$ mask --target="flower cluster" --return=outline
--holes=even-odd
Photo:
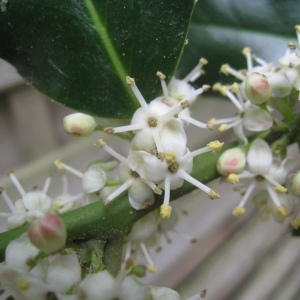
[[[143,209],[154,203],[154,193],[159,194],[164,190],[164,199],[161,209],[162,219],[171,217],[170,191],[181,187],[184,180],[189,182],[208,194],[211,199],[220,198],[219,194],[194,178],[190,174],[193,167],[193,157],[209,151],[216,153],[221,150],[223,144],[218,141],[213,141],[203,148],[191,152],[187,146],[187,139],[184,127],[187,123],[203,128],[209,128],[209,125],[193,119],[190,115],[189,108],[191,104],[208,86],[195,89],[186,82],[190,79],[195,79],[205,61],[201,59],[199,64],[184,80],[172,79],[168,87],[165,82],[165,76],[160,72],[156,72],[161,81],[163,96],[157,97],[148,104],[137,87],[133,78],[127,77],[126,81],[135,95],[141,106],[133,115],[130,125],[115,128],[109,127],[104,130],[108,134],[132,131],[136,134],[131,142],[128,156],[124,157],[108,146],[103,139],[97,140],[98,145],[120,161],[119,174],[122,185],[105,199],[106,204],[127,189],[131,206],[136,209]]]

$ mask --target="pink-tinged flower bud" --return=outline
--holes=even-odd
[[[241,172],[245,168],[246,162],[246,156],[244,151],[239,148],[233,148],[226,150],[219,158],[217,164],[217,169],[220,174],[226,176],[233,173],[233,174],[237,174]]]
[[[33,245],[43,252],[47,253],[53,253],[63,248],[66,242],[67,234],[64,222],[60,217],[54,214],[47,214],[32,222],[29,228],[28,233],[29,238]]]
[[[74,113],[67,116],[63,119],[63,123],[65,131],[69,134],[73,136],[79,137],[83,137],[88,136],[96,130],[97,124],[94,118],[91,116],[85,114],[79,113]]]
[[[300,196],[300,171],[293,177],[292,184],[293,190],[296,195],[299,196]]]
[[[272,94],[272,89],[266,76],[262,74],[256,72],[252,72],[254,73],[249,74],[246,79],[245,82],[245,92],[252,104],[257,105],[262,105],[267,102],[270,98]]]

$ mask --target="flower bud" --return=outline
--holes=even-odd
[[[246,156],[244,151],[239,148],[233,148],[226,150],[219,158],[217,164],[217,169],[220,174],[226,176],[233,173],[233,174],[237,174],[241,172],[245,167],[246,163]]]
[[[252,104],[257,105],[262,105],[267,102],[270,98],[272,94],[272,89],[265,75],[255,72],[253,72],[247,76],[245,83],[245,92]]]
[[[300,196],[300,171],[293,177],[292,184],[293,190],[295,194],[295,195]]]
[[[97,124],[94,118],[88,115],[80,113],[74,113],[67,116],[63,119],[63,123],[65,131],[72,136],[81,137],[89,136],[92,132],[94,132],[97,126]]]
[[[56,215],[52,214],[47,214],[33,221],[29,228],[28,233],[29,238],[33,245],[34,245],[40,250],[47,254],[55,252],[61,249],[65,245],[67,236],[65,225],[62,219]]]

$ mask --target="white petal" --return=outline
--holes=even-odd
[[[83,175],[82,181],[83,185],[83,189],[85,193],[92,193],[98,191],[103,188],[106,182],[107,177],[106,172],[104,172],[102,168],[102,164],[96,164],[91,166],[90,166],[86,172]]]
[[[240,142],[242,145],[246,145],[248,144],[248,140],[245,134],[244,133],[243,127],[243,123],[241,123],[239,124],[234,127],[233,126],[233,130],[235,134],[238,138]]]
[[[126,277],[122,283],[119,293],[119,298],[117,299],[124,300],[139,300],[144,299],[145,291],[145,289],[143,285],[134,279],[130,277]]]
[[[257,175],[259,175],[257,174],[263,175],[268,173],[272,163],[272,154],[271,150],[269,146],[265,141],[261,139],[256,139],[252,144],[247,154],[247,160],[250,171]]]
[[[158,229],[159,220],[159,216],[156,211],[155,211],[148,214],[140,219],[134,224],[130,233],[128,236],[128,240],[136,242],[137,241],[144,241],[146,240],[154,234]]]
[[[141,177],[150,181],[156,182],[161,180],[165,178],[167,171],[167,165],[165,161],[164,162],[160,161],[157,157],[147,152],[143,151],[134,151],[129,155],[128,159],[129,165],[132,170],[137,172]]]
[[[263,131],[268,129],[272,126],[273,122],[271,115],[267,112],[263,110],[259,107],[253,106],[251,106],[245,110],[245,112],[243,120],[243,124],[247,130],[258,132]]]
[[[22,234],[18,239],[11,241],[8,245],[6,249],[5,256],[5,261],[7,265],[24,270],[29,270],[30,266],[26,264],[26,262],[35,257],[39,252],[39,251],[29,240],[27,233]]]
[[[70,255],[59,256],[50,264],[48,270],[47,274],[46,281],[49,285],[50,288],[57,292],[63,293],[69,290],[72,286],[80,281],[81,277],[81,270],[76,254],[68,254]]]
[[[180,300],[180,295],[176,291],[169,288],[163,287],[157,287],[151,286],[150,289],[151,295],[153,300]]]
[[[88,300],[92,300],[99,299],[99,295],[101,295],[101,300],[110,300],[118,296],[118,292],[115,288],[115,281],[111,275],[107,271],[103,271],[95,274],[90,274],[86,276],[84,280],[80,283],[78,291],[78,295],[80,299]]]
[[[154,193],[152,189],[147,185],[140,180],[136,178],[131,185],[128,190],[128,195],[130,204],[134,209],[138,210],[147,208],[153,204],[154,202]]]
[[[160,136],[163,149],[165,153],[169,151],[173,151],[177,154],[178,158],[182,156],[186,151],[187,138],[182,124],[178,120],[172,119],[165,123],[160,132]]]
[[[19,227],[20,227],[25,224],[26,220],[26,213],[16,213],[18,214],[14,214],[8,217],[8,221],[7,228],[9,230]]]
[[[186,82],[182,80],[177,79],[173,77],[172,78],[169,84],[168,85],[168,89],[170,96],[176,99],[181,100],[186,96],[191,94],[195,89],[189,84]],[[191,100],[195,100],[193,99],[188,99]]]
[[[52,201],[51,198],[41,191],[32,191],[34,192],[29,192],[23,197],[23,201],[25,206],[28,210],[39,211],[45,213],[49,212],[51,205]]]
[[[130,145],[130,147],[131,151],[135,151],[140,150],[148,152],[152,151],[151,150],[156,148],[156,145],[153,136],[152,130],[149,128],[144,128],[146,129],[139,130],[134,137]]]

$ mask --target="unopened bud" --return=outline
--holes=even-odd
[[[79,113],[74,113],[67,116],[63,119],[63,123],[65,131],[69,134],[73,136],[79,137],[83,137],[88,136],[96,130],[97,124],[94,118],[91,116],[85,114]]]
[[[217,163],[217,167],[218,173],[222,175],[227,176],[232,173],[237,174],[244,170],[244,169],[246,165],[246,156],[244,151],[239,148],[233,148],[226,150],[219,158]]]
[[[47,214],[33,221],[30,226],[28,232],[28,236],[33,245],[35,245],[38,249],[47,254],[56,252],[57,251],[64,247],[67,238],[67,234],[65,226],[63,220],[58,216],[54,214]]]
[[[299,196],[300,196],[300,171],[293,177],[292,184],[293,190],[296,195]]]
[[[266,76],[262,74],[255,72],[253,72],[247,76],[245,83],[245,92],[252,104],[257,105],[262,105],[267,102],[270,98],[272,94],[272,89],[270,84]]]

